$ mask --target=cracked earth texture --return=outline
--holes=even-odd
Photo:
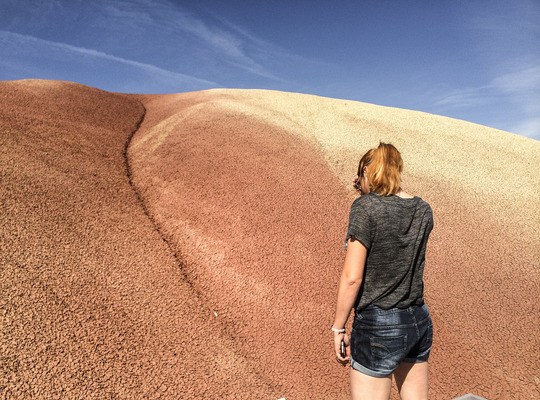
[[[348,372],[334,361],[329,327],[332,323],[339,276],[344,258],[343,240],[353,192],[350,186],[360,156],[380,140],[393,143],[403,153],[405,190],[430,202],[436,223],[428,247],[425,276],[425,297],[434,320],[435,337],[430,363],[430,398],[443,400],[471,393],[490,399],[539,399],[540,382],[540,305],[540,221],[539,142],[475,124],[424,113],[307,95],[271,91],[221,89],[172,95],[122,95],[67,82],[28,80],[0,83],[1,186],[0,245],[0,397],[8,399],[54,398],[349,399]]]

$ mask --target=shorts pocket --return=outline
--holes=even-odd
[[[407,334],[398,336],[390,337],[370,337],[370,344],[372,356],[376,359],[383,360],[399,354],[405,355],[407,348]]]

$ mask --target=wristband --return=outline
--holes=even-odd
[[[346,332],[345,328],[343,328],[339,329],[332,326],[331,329],[334,333],[340,333],[338,334],[344,333]]]

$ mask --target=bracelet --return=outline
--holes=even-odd
[[[337,334],[345,333],[346,331],[346,329],[344,328],[339,329],[332,326],[331,329],[334,333],[339,333]]]

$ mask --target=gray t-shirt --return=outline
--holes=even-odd
[[[368,251],[362,284],[355,305],[356,310],[360,311],[371,304],[387,309],[394,307],[405,308],[415,304],[420,305],[424,304],[423,293],[423,274],[427,241],[433,226],[433,213],[429,204],[417,196],[408,199],[394,195],[384,196],[371,192],[354,200],[351,207],[345,245],[347,247],[347,240],[352,237],[364,244]]]

